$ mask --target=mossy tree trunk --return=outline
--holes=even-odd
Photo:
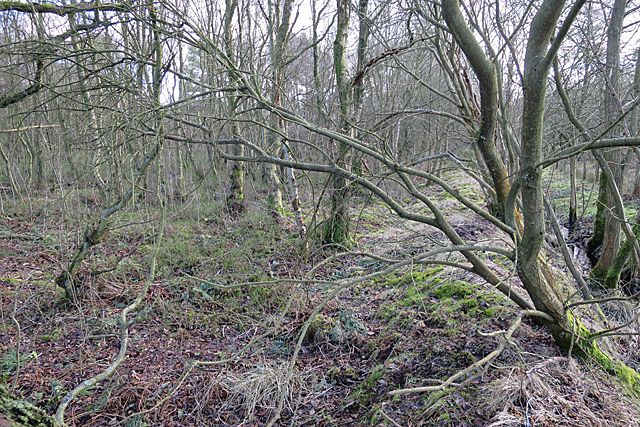
[[[340,132],[344,135],[349,135],[352,129],[349,123],[349,113],[351,101],[351,83],[348,75],[346,55],[350,17],[350,2],[346,0],[337,0],[337,29],[333,52],[334,56],[334,67],[340,107]],[[323,243],[336,244],[349,248],[355,244],[350,232],[349,204],[351,196],[349,184],[345,177],[335,174],[332,178],[333,184],[331,200],[332,204],[330,216],[323,230]],[[349,162],[348,158],[350,150],[346,144],[338,142],[338,158],[336,162],[338,167],[345,168]]]
[[[603,171],[599,176],[599,188],[598,197],[596,203],[596,212],[594,216],[594,222],[592,235],[587,242],[587,254],[593,266],[597,263],[598,257],[598,251],[601,247],[604,239],[604,231],[606,222],[605,217],[607,205],[607,178]]]
[[[522,119],[522,132],[521,169],[524,234],[519,246],[520,259],[517,265],[518,274],[537,309],[550,315],[555,321],[545,322],[557,344],[567,351],[573,345],[577,353],[584,357],[589,357],[630,384],[636,387],[640,384],[640,378],[636,372],[600,349],[594,336],[570,310],[565,310],[562,301],[562,294],[557,285],[552,273],[541,261],[541,251],[545,233],[542,179],[542,170],[539,165],[542,158],[543,115],[548,72],[561,42],[585,1],[580,0],[574,3],[563,24],[555,35],[554,41],[550,44],[556,28],[556,23],[562,11],[564,2],[555,0],[545,0],[532,21],[525,58],[524,89],[524,107]]]
[[[610,289],[617,288],[625,265],[630,258],[633,248],[633,243],[628,239],[621,245],[613,264],[606,273],[606,276],[604,280],[604,289]],[[633,228],[633,232],[636,239],[640,239],[640,215],[637,216],[636,223]],[[637,265],[635,270],[637,271]]]

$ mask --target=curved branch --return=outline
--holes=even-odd
[[[42,89],[43,85],[43,81],[44,61],[40,59],[36,61],[36,72],[34,77],[33,82],[29,87],[21,91],[9,96],[0,99],[0,108],[5,108],[21,101],[27,97],[36,93]]]

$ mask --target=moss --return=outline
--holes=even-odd
[[[385,283],[392,287],[398,287],[416,284],[427,285],[431,288],[433,285],[438,284],[441,280],[436,276],[444,270],[444,266],[434,266],[436,267],[427,268],[421,271],[411,271],[395,279],[389,280]]]
[[[9,418],[8,425],[18,427],[24,426],[37,427],[53,427],[56,425],[53,419],[47,415],[43,410],[27,402],[13,398],[9,393],[4,385],[0,383],[0,414]]]
[[[393,289],[389,295],[388,300],[380,306],[376,318],[389,320],[389,327],[402,328],[410,328],[421,315],[427,316],[431,322],[437,322],[447,327],[456,328],[460,322],[472,317],[476,319],[487,318],[493,318],[505,312],[505,297],[493,293],[479,292],[476,286],[470,283],[456,280],[447,282],[436,274],[441,271],[443,267],[439,267],[420,273],[409,273],[389,283],[395,288],[398,284],[414,284],[403,289]]]
[[[271,194],[269,194],[267,202],[267,207],[269,211],[274,212],[277,216],[281,217],[285,217],[285,212],[284,208],[278,201],[275,195]]]
[[[332,330],[336,323],[335,319],[330,318],[330,317],[323,314],[319,314],[310,323],[305,336],[305,340],[309,342],[319,342],[326,341],[329,337],[331,329]]]
[[[490,307],[492,308],[488,308],[483,311],[482,310],[482,315],[486,317],[495,317],[501,314],[503,314],[506,309],[502,307]]]
[[[626,239],[620,248],[614,263],[607,272],[604,284],[605,289],[617,289],[622,270],[631,253],[632,246],[630,241]],[[640,224],[633,225],[633,232],[637,240],[640,236]]]
[[[372,370],[356,389],[351,396],[355,400],[359,401],[361,406],[367,406],[373,398],[377,396],[376,389],[378,380],[382,379],[387,374],[383,364],[379,364],[372,369]]]
[[[60,340],[63,331],[62,328],[57,328],[47,333],[40,336],[40,339],[44,341],[51,341],[51,342]]]
[[[347,363],[348,364],[337,366],[331,367],[327,372],[327,377],[332,380],[339,381],[348,380],[351,382],[357,380],[359,377],[358,372],[351,365]]]
[[[384,353],[385,358],[390,354],[391,350],[398,342],[402,340],[404,336],[399,332],[387,330],[381,331],[381,335],[367,342],[365,346],[365,352],[368,356],[379,355],[380,353]]]
[[[594,218],[593,233],[587,243],[587,252],[591,258],[593,257],[596,251],[602,244],[604,234],[606,218],[607,196],[607,178],[605,173],[601,171],[600,178],[598,199],[596,203],[596,213]]]
[[[608,273],[608,269],[598,265],[596,265],[589,274],[589,277],[592,279],[592,283],[596,285],[599,289],[604,287],[604,282]]]
[[[578,339],[575,346],[575,353],[580,357],[588,360],[592,360],[610,373],[614,375],[622,381],[625,385],[630,386],[636,395],[640,395],[640,375],[633,369],[602,351],[598,345],[596,339],[592,339],[598,335],[591,333],[578,318],[577,318],[569,311],[567,314],[569,324],[573,324],[574,320],[577,326],[577,333]],[[566,334],[568,339],[560,340],[559,344],[563,347],[568,348],[570,344],[571,334]]]
[[[341,245],[347,248],[355,247],[356,243],[349,230],[349,222],[348,218],[344,218],[339,215],[336,215],[328,221],[326,223],[323,230],[323,243],[328,244],[336,244]]]
[[[434,290],[434,295],[440,299],[449,298],[454,297],[460,299],[465,298],[475,293],[475,287],[468,283],[459,281],[445,283]]]

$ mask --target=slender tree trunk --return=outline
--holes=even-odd
[[[318,47],[319,43],[318,34],[318,28],[320,20],[320,17],[316,8],[316,0],[311,0],[312,22],[312,42],[313,64],[313,74],[315,90],[315,94],[316,108],[318,113],[319,123],[323,126],[326,124],[327,120],[326,114],[324,108],[323,90],[320,77],[319,66],[319,54]]]
[[[349,121],[349,112],[351,104],[351,87],[347,68],[346,53],[350,15],[350,2],[346,0],[337,0],[337,31],[334,43],[334,67],[340,107],[340,132],[345,135],[350,135],[352,130]],[[330,215],[323,232],[323,243],[336,244],[349,248],[353,246],[355,242],[350,234],[350,219],[348,210],[351,196],[349,184],[342,175],[333,174],[332,205]],[[349,150],[346,144],[339,142],[338,147],[338,158],[336,162],[339,167],[345,168],[349,162],[348,158]]]
[[[636,155],[636,161],[637,159],[635,174],[634,173],[635,179],[633,193],[634,196],[640,196],[640,150],[636,147],[634,147],[634,151]]]
[[[637,161],[634,176],[634,184],[632,193],[635,197],[640,196],[640,149],[637,147],[632,147]],[[632,92],[635,99],[640,98],[640,48],[638,48],[636,54],[636,64],[633,87]],[[632,113],[633,115],[631,121],[632,125],[631,132],[633,136],[637,135],[640,130],[640,113],[637,107]]]
[[[18,137],[24,148],[27,154],[27,177],[26,188],[31,188],[33,183],[34,175],[34,159],[33,152],[30,141],[31,141],[30,132],[26,131],[23,135],[21,132]]]
[[[371,23],[368,14],[368,4],[369,0],[359,0],[358,8],[359,32],[357,54],[357,67],[356,67],[358,78],[354,79],[353,85],[353,120],[361,129],[360,122],[362,119],[362,112],[364,93],[364,70],[369,38]],[[352,169],[354,174],[361,176],[363,172],[362,155],[355,154],[352,159]],[[361,141],[365,136],[363,132],[358,131],[356,138]]]
[[[617,119],[620,109],[620,103],[618,99],[620,42],[626,4],[626,0],[615,0],[610,18],[608,31],[606,72],[604,96],[605,126],[609,126]],[[604,211],[604,227],[602,227],[602,218],[598,217],[594,223],[594,235],[602,233],[602,251],[599,258],[590,275],[594,280],[604,280],[608,271],[614,264],[620,245],[621,224],[614,212],[615,201],[608,186],[606,175],[600,174],[600,190],[602,194],[602,199],[599,198],[599,209]],[[605,151],[604,156],[613,173],[616,185],[621,189],[623,184],[622,149],[616,148]],[[620,133],[615,128],[612,137]]]
[[[93,133],[97,134],[98,122],[89,92],[86,86],[85,75],[83,67],[79,60],[76,64],[76,72],[84,106],[88,115],[88,126],[92,129]],[[92,169],[92,174],[94,179],[94,183],[98,188],[105,203],[107,203],[107,194],[109,190],[106,182],[102,176],[100,170],[104,161],[103,154],[106,148],[100,138],[97,142],[98,146],[93,150]],[[68,20],[70,27],[75,30],[76,26],[76,18],[74,13],[68,15]],[[76,35],[71,35],[71,41],[74,51],[79,51],[78,41]]]
[[[282,96],[286,67],[285,60],[290,24],[292,5],[292,0],[283,0],[283,2],[270,3],[270,27],[272,79],[272,88],[271,99],[274,105],[282,106]],[[284,215],[284,210],[282,200],[282,184],[277,172],[276,164],[263,164],[264,176],[268,190],[268,208],[275,216],[280,217]],[[276,153],[282,146],[282,134],[284,134],[284,123],[281,117],[272,113],[270,118],[272,131],[269,132],[268,150]]]
[[[576,156],[570,158],[570,194],[569,217],[569,229],[572,231],[577,221],[577,199],[576,176]]]
[[[577,205],[576,182],[576,155],[570,158],[570,193],[569,216],[569,228],[572,230],[577,220]],[[563,102],[568,102],[567,96],[562,84],[558,61],[557,57],[553,60],[554,74],[554,78],[556,82],[556,86],[557,90],[560,95]]]
[[[0,158],[1,156],[5,165],[5,169],[8,178],[11,191],[11,197],[14,198],[17,196],[17,186],[12,170],[14,165],[10,161],[2,144],[2,141],[0,141]]]
[[[175,197],[182,201],[185,195],[185,187],[184,164],[182,144],[178,141],[175,141],[175,154],[176,182]],[[183,55],[182,42],[178,40],[179,70],[180,74],[184,74],[184,59]],[[185,99],[186,96],[185,83],[181,78],[178,83],[178,87],[179,99]]]
[[[233,161],[231,166],[230,183],[230,189],[227,198],[227,206],[232,213],[239,214],[243,212],[245,208],[244,201],[244,167],[243,162],[237,161]],[[225,0],[226,5],[224,17],[224,32],[225,52],[230,61],[234,61],[234,56],[232,32],[232,23],[234,14],[238,4],[238,0]],[[239,100],[239,96],[231,96],[229,99],[229,106],[231,121],[231,135],[233,139],[240,139],[240,134],[238,124],[235,118]],[[233,156],[244,156],[244,145],[239,143],[233,145]],[[239,81],[239,77],[234,70],[229,70],[230,82],[234,85]]]
[[[504,219],[506,202],[511,187],[506,168],[497,150],[495,137],[498,115],[498,95],[496,66],[486,55],[465,22],[460,10],[459,3],[455,0],[445,0],[442,4],[443,16],[450,28],[456,41],[464,52],[478,78],[481,98],[480,117],[481,122],[476,141],[479,151],[491,177],[496,194],[497,212],[499,218]],[[520,228],[521,221],[518,217],[520,213],[516,212],[516,224]]]
[[[297,181],[293,169],[287,166],[286,171],[289,182],[290,194],[292,208],[294,212],[297,228],[301,239],[306,239],[306,228],[300,207],[300,202],[299,198]],[[287,144],[283,144],[284,157],[286,161],[290,161],[291,158]],[[306,252],[306,242],[303,251]]]

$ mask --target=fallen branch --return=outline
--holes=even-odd
[[[65,427],[64,417],[66,409],[73,399],[89,388],[103,381],[111,375],[121,364],[125,360],[129,338],[129,324],[127,320],[127,315],[134,310],[137,309],[145,297],[155,277],[156,263],[157,255],[160,249],[160,245],[163,235],[165,219],[165,210],[162,205],[162,201],[158,193],[158,198],[162,207],[160,222],[160,226],[154,250],[151,257],[149,276],[142,289],[134,301],[122,310],[120,314],[121,342],[119,353],[115,360],[103,371],[97,375],[84,381],[63,397],[56,411],[56,423],[61,427]]]

